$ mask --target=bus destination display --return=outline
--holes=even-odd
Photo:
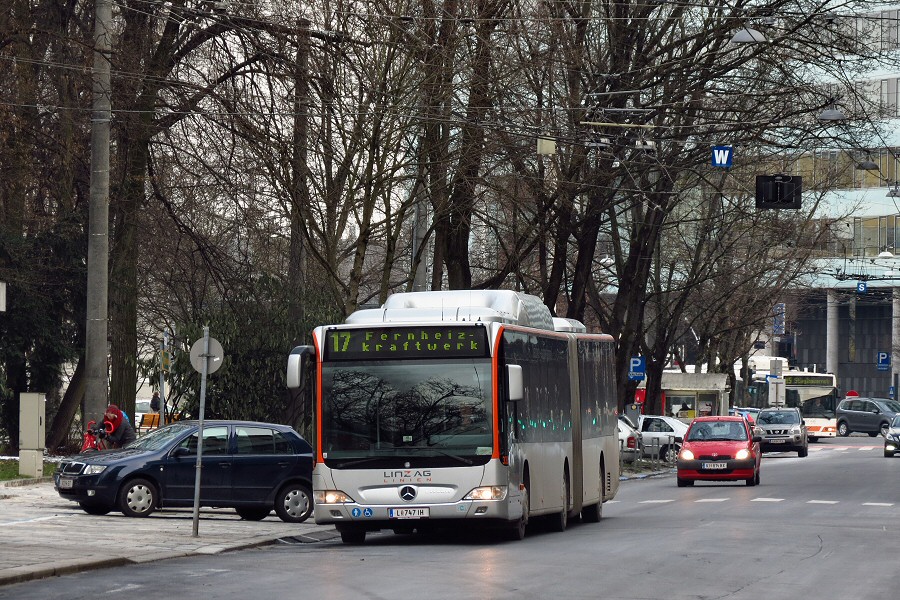
[[[406,326],[402,327],[382,327],[351,329],[333,329],[326,332],[324,351],[324,360],[377,360],[431,358],[484,358],[489,356],[489,352],[486,329],[482,326]]]
[[[833,385],[833,378],[828,375],[820,375],[811,374],[807,375],[785,375],[785,385],[800,386],[816,386],[829,387]]]

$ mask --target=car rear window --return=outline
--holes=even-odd
[[[280,431],[261,427],[238,426],[235,431],[237,442],[237,454],[293,454],[293,447],[287,435]]]

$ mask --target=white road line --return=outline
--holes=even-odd
[[[781,502],[785,499],[783,498],[773,498],[762,497],[758,498],[755,498],[750,501],[754,502]]]
[[[660,504],[673,502],[675,500],[669,499],[665,499],[663,500],[647,500],[639,502],[642,504]]]
[[[890,507],[894,506],[894,503],[885,503],[871,502],[867,502],[862,504],[864,506],[871,506],[886,507]]]
[[[840,503],[838,501],[818,500],[811,500],[806,502],[809,504],[822,504],[831,505]]]
[[[730,500],[730,498],[711,498],[707,499],[700,499],[693,501],[696,503],[720,502],[724,502]]]

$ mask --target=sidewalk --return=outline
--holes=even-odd
[[[193,513],[191,509],[174,509],[157,512],[144,519],[127,518],[115,511],[104,516],[92,516],[83,512],[76,503],[59,497],[49,477],[37,480],[16,480],[0,484],[0,586],[46,577],[132,563],[140,563],[196,554],[212,554],[276,543],[281,539],[291,543],[312,543],[333,538],[339,535],[332,527],[316,526],[312,520],[298,525],[283,522],[273,513],[261,522],[243,521],[230,509],[201,509],[197,537],[193,537]]]

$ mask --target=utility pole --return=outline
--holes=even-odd
[[[301,294],[306,282],[306,256],[304,230],[304,211],[309,205],[308,128],[308,119],[310,99],[308,66],[310,45],[310,20],[300,18],[297,25],[298,44],[295,65],[294,121],[292,157],[291,220],[290,229],[288,277],[290,298],[289,315],[292,322],[301,323],[304,317],[303,302]]]
[[[107,339],[109,235],[109,166],[111,105],[110,90],[110,31],[112,16],[110,0],[95,0],[95,18],[93,84],[93,103],[91,137],[91,167],[87,269],[86,346],[85,350],[86,370],[85,400],[84,405],[86,420],[100,419],[108,403],[108,356]]]

